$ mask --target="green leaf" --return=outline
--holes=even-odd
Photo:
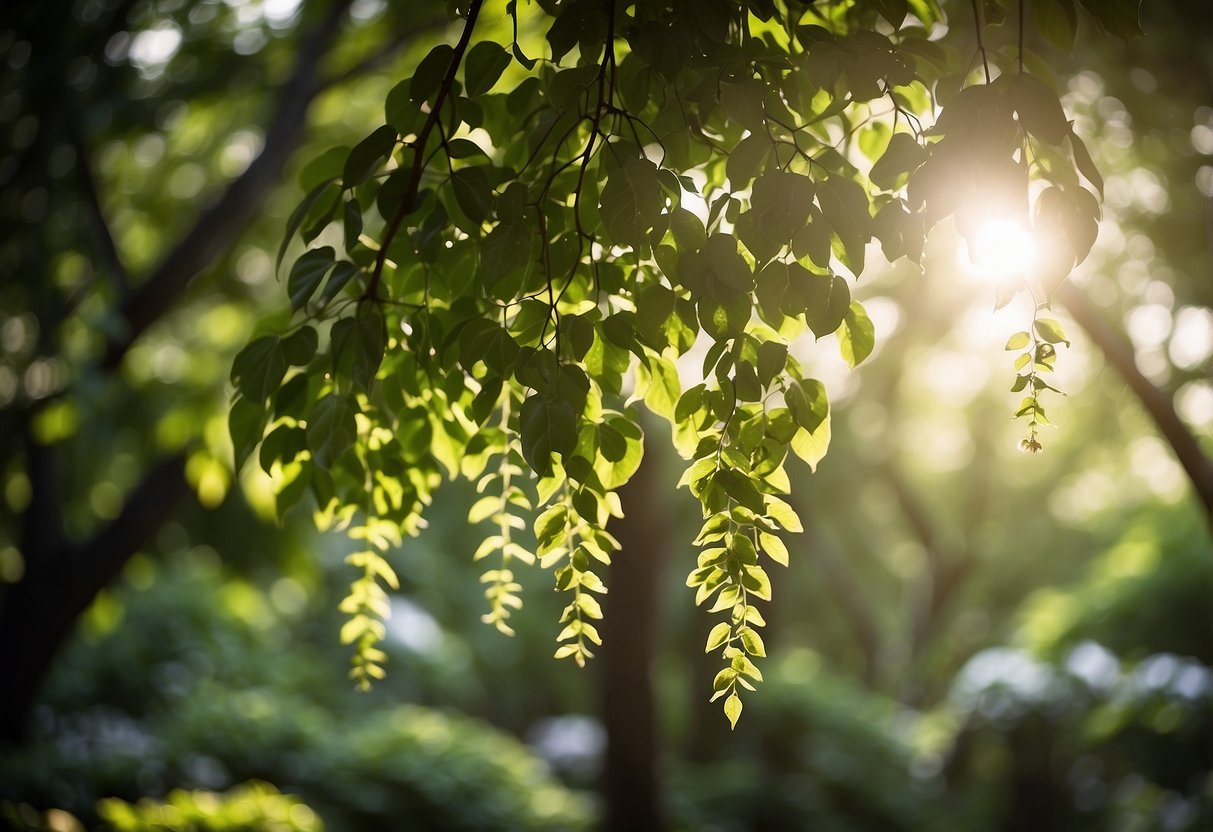
[[[738,190],[744,188],[757,175],[765,161],[771,146],[770,140],[765,136],[754,134],[740,141],[730,152],[726,165],[726,171],[732,190]]]
[[[875,341],[875,334],[873,325],[862,306],[857,301],[853,301],[838,334],[839,347],[843,358],[853,368],[866,359],[874,347]]]
[[[333,181],[329,180],[323,182],[310,191],[295,209],[288,220],[284,236],[279,248],[276,259],[275,270],[281,267],[282,261],[292,239],[303,221],[310,211],[320,199],[333,185]]]
[[[326,305],[330,303],[353,278],[361,272],[358,266],[348,261],[337,261],[321,293],[320,298],[321,303]]]
[[[546,554],[561,543],[568,520],[568,508],[563,503],[548,508],[537,517],[534,523],[534,532],[540,555]]]
[[[264,336],[249,343],[235,358],[230,378],[245,399],[255,403],[264,403],[280,385],[287,368],[287,362],[283,353],[279,338],[272,336]]]
[[[552,471],[551,455],[556,452],[566,456],[577,445],[577,415],[571,403],[562,399],[556,399],[536,394],[525,400],[520,411],[520,442],[524,459],[539,476],[550,476]]]
[[[492,321],[479,318],[469,323],[460,334],[461,362],[466,370],[471,371],[476,362],[483,361],[490,370],[499,375],[506,375],[513,371],[520,347],[507,330]]]
[[[1050,87],[1037,77],[1026,73],[1020,73],[1013,77],[1011,83],[1011,100],[1022,125],[1033,136],[1052,145],[1060,145],[1070,131],[1070,126],[1057,95]]]
[[[665,357],[657,357],[649,362],[648,371],[638,368],[638,389],[642,390],[646,406],[651,412],[668,420],[672,423],[675,421],[675,410],[681,395],[680,382],[676,366]],[[647,385],[639,381],[647,376]]]
[[[662,285],[652,285],[642,291],[636,302],[636,322],[638,331],[645,342],[659,351],[669,345],[670,341],[666,331],[666,325],[674,311],[676,297],[674,293]]]
[[[670,229],[679,248],[683,250],[696,250],[702,247],[706,241],[706,232],[702,221],[696,215],[681,207],[675,207],[670,214]]]
[[[296,366],[305,366],[310,363],[315,354],[318,344],[318,334],[311,325],[302,327],[294,333],[281,341],[283,355],[288,364]]]
[[[486,171],[486,165],[461,168],[454,173],[451,180],[452,188],[458,206],[467,216],[477,224],[482,223],[490,216],[496,201],[490,181]]]
[[[233,402],[229,415],[229,430],[234,450],[234,470],[238,473],[253,450],[261,440],[267,419],[266,410],[261,406],[242,397]]]
[[[451,159],[464,159],[476,157],[487,159],[485,152],[479,145],[469,139],[461,138],[449,139],[446,145],[446,152]]]
[[[307,251],[293,264],[288,280],[288,290],[292,311],[296,311],[304,307],[334,264],[335,252],[329,245],[320,248]]]
[[[608,235],[615,244],[638,247],[647,233],[653,226],[661,212],[661,198],[656,166],[647,160],[639,159],[630,162],[611,173],[600,197],[600,214]]]
[[[383,125],[357,144],[350,152],[344,165],[342,181],[343,189],[351,189],[367,180],[392,152],[398,137],[394,128],[388,125]]]
[[[604,436],[608,431],[618,437],[622,444],[622,453],[617,449],[611,453],[617,458],[609,459],[604,449],[603,455],[594,462],[594,470],[605,489],[613,490],[627,483],[638,469],[643,457],[644,445],[643,434],[639,426],[628,419],[620,417],[610,417],[599,429]]]
[[[493,41],[480,41],[469,50],[464,61],[464,86],[466,95],[473,97],[485,94],[494,86],[511,61],[510,54],[500,45]]]
[[[347,372],[356,385],[365,392],[369,392],[384,355],[386,336],[384,319],[377,307],[360,308],[356,317],[343,319],[333,326],[332,337],[334,364],[343,375]]]
[[[724,712],[730,723],[730,728],[734,730],[743,708],[741,700],[736,693],[732,693],[724,702]]]
[[[872,183],[885,190],[895,190],[901,183],[903,176],[910,174],[927,159],[927,152],[910,133],[896,133],[891,138],[888,147],[878,161],[873,165],[869,177]]]
[[[823,213],[838,239],[841,248],[839,255],[845,265],[857,276],[863,271],[866,244],[870,238],[873,225],[867,193],[859,183],[845,175],[832,174],[823,182],[818,185],[818,199]]]
[[[343,454],[353,446],[357,436],[357,426],[354,409],[348,400],[335,394],[328,394],[317,402],[308,415],[307,434],[307,444],[317,465],[327,470]]]
[[[763,512],[765,508],[763,498],[751,479],[739,471],[728,468],[723,468],[717,472],[715,479],[724,489],[727,494],[741,505],[757,513]]]
[[[789,553],[787,547],[780,538],[767,532],[759,532],[759,540],[761,548],[766,554],[778,563],[786,567],[789,563]]]
[[[724,644],[727,640],[731,632],[731,625],[727,622],[721,622],[714,626],[708,636],[706,645],[705,652],[711,652]]]
[[[341,173],[350,150],[348,145],[330,147],[316,157],[307,162],[303,167],[299,176],[300,185],[307,191],[328,186],[334,186],[341,177]]]
[[[490,288],[503,276],[526,265],[530,261],[532,236],[532,231],[529,225],[521,221],[502,221],[485,238],[482,261],[485,265],[484,283]]]
[[[720,91],[720,103],[728,117],[734,122],[756,134],[765,133],[766,124],[763,106],[763,97],[764,87],[755,79],[748,79],[740,83],[721,84]]]
[[[908,13],[908,5],[907,0],[874,0],[874,4],[878,11],[885,19],[889,24],[895,28],[899,28],[906,17]]]
[[[821,275],[812,274],[798,264],[789,264],[788,276],[789,295],[785,295],[784,312],[794,314],[803,311],[805,319],[815,336],[819,338],[836,331],[848,315],[851,303],[850,289],[845,279],[839,276]],[[792,302],[792,297],[799,298],[803,306],[799,310]]]
[[[1102,199],[1104,193],[1104,181],[1085,144],[1071,128],[1069,138],[1076,168],[1097,190]]]
[[[817,466],[826,455],[831,437],[830,421],[828,417],[816,430],[811,433],[803,429],[798,430],[792,440],[791,446],[794,453],[809,465],[811,469],[815,471]]]
[[[785,400],[797,424],[810,433],[816,430],[826,418],[829,412],[828,398],[823,384],[814,378],[792,382],[785,390]]]
[[[759,345],[757,369],[760,381],[764,387],[769,386],[783,371],[787,363],[788,349],[787,344],[776,341],[764,341]]]
[[[740,635],[743,647],[748,654],[753,656],[762,657],[766,655],[765,650],[765,646],[761,638],[756,631],[749,627],[743,627],[740,631]]]
[[[794,234],[808,222],[814,191],[812,181],[806,176],[770,170],[754,181],[750,201],[752,208],[739,217],[736,228],[739,237],[757,260],[764,261],[774,257],[784,246],[789,244]]]
[[[1082,4],[1096,19],[1103,28],[1112,34],[1124,39],[1128,39],[1143,34],[1140,22],[1140,10],[1141,0],[1081,0]]]
[[[1066,337],[1060,323],[1053,319],[1041,318],[1034,321],[1034,327],[1038,335],[1044,340],[1050,344],[1064,343],[1067,347],[1070,346],[1070,341]]]
[[[799,518],[788,503],[776,497],[767,497],[766,515],[773,520],[786,531],[794,533],[803,533],[803,527]]]
[[[363,217],[358,201],[354,199],[350,199],[345,203],[343,221],[344,243],[347,252],[352,251],[358,243],[363,227]]]
[[[1022,349],[1030,343],[1030,334],[1025,331],[1015,333],[1009,337],[1005,347],[1005,351],[1012,351]]]
[[[409,86],[409,97],[414,102],[420,102],[428,100],[438,91],[442,81],[449,69],[454,55],[454,48],[447,44],[439,44],[433,48],[417,66]]]
[[[772,587],[768,574],[758,565],[748,565],[744,570],[742,577],[742,584],[752,596],[764,600],[771,600],[772,594]]]
[[[1077,17],[1074,0],[1032,0],[1032,17],[1042,35],[1055,47],[1069,53],[1073,48],[1077,25]]]

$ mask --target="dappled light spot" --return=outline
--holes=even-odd
[[[171,20],[162,20],[155,25],[136,34],[131,40],[127,53],[130,60],[145,77],[153,78],[159,75],[181,46],[182,33],[179,27]]]

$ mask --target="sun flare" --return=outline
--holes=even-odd
[[[983,225],[970,245],[970,258],[977,276],[995,282],[1026,275],[1035,265],[1038,255],[1038,244],[1030,229],[1021,221],[993,219]]]

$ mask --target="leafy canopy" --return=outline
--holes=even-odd
[[[1036,272],[999,285],[999,304],[1024,289],[1041,308],[1094,241],[1102,180],[1044,76],[1043,64],[1017,44],[986,48],[989,27],[1022,7],[989,1],[949,22],[936,0],[811,3],[769,0],[546,0],[508,5],[510,43],[477,36],[499,12],[475,0],[454,10],[462,20],[455,44],[439,44],[388,94],[383,123],[352,148],[335,148],[310,161],[301,174],[307,194],[289,220],[279,262],[298,236],[308,248],[290,266],[286,286],[294,319],[288,331],[256,338],[235,360],[231,429],[239,463],[254,452],[275,480],[282,512],[311,492],[322,521],[367,544],[348,561],[360,572],[341,608],[350,615],[341,637],[355,646],[352,676],[364,686],[382,675],[386,587],[397,585],[384,553],[424,527],[423,513],[444,476],[472,479],[481,495],[468,517],[493,529],[471,555],[485,561],[486,620],[504,633],[521,601],[514,569],[538,561],[567,595],[555,656],[583,664],[599,643],[601,570],[618,547],[607,524],[622,513],[616,491],[637,471],[644,449],[641,408],[670,423],[675,449],[689,462],[681,483],[703,507],[698,559],[686,582],[720,619],[706,645],[724,664],[711,686],[732,724],[761,678],[763,602],[772,598],[771,567],[789,563],[782,535],[802,530],[787,495],[789,454],[816,466],[831,438],[828,392],[788,350],[796,337],[833,335],[851,367],[871,354],[877,333],[852,291],[876,240],[888,260],[919,260],[929,228],[949,216],[970,240],[988,218],[1030,223],[1046,252]],[[1038,399],[1065,336],[1055,319],[1040,317],[1011,337],[1029,451],[1046,417]],[[1054,43],[1072,43],[1076,12],[1072,0],[1037,0],[1032,17]],[[1086,4],[1105,28],[1125,36],[1136,30],[1135,3]],[[692,349],[703,381],[689,384]]]

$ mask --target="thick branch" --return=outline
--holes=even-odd
[[[386,228],[368,285],[363,298],[376,298],[378,289],[390,244],[399,230],[406,216],[413,210],[425,162],[425,155],[428,139],[441,116],[441,108],[449,94],[469,43],[483,0],[471,0],[464,28],[452,54],[451,61],[425,122],[412,146],[414,156],[408,183],[397,210]]]
[[[76,156],[75,170],[80,191],[86,205],[101,254],[118,298],[124,298],[129,289],[128,273],[123,263],[104,212],[98,191],[89,150],[74,114],[66,114],[66,131]]]
[[[22,416],[23,425],[20,433],[24,441],[25,467],[30,486],[31,500],[22,515],[22,550],[27,553],[40,551],[57,550],[63,544],[63,505],[61,486],[63,476],[62,467],[56,448],[39,443],[34,439],[32,426],[28,423],[34,418],[33,412],[26,411]]]
[[[409,32],[407,36],[394,37],[367,54],[344,70],[335,72],[318,83],[318,92],[324,92],[335,86],[339,86],[365,74],[381,68],[400,52],[406,45],[421,34],[431,32],[446,25],[448,21],[446,14],[429,18],[409,27]]]
[[[1056,292],[1056,297],[1102,351],[1108,361],[1120,374],[1152,417],[1189,477],[1209,519],[1213,523],[1213,464],[1198,443],[1194,435],[1177,415],[1172,399],[1144,376],[1136,365],[1132,349],[1120,335],[1114,331],[1078,289],[1070,283],[1063,283]]]
[[[142,546],[171,514],[179,502],[191,492],[185,477],[185,456],[180,453],[158,463],[129,496],[118,516],[86,543],[71,552],[72,570],[71,583],[82,586],[90,596],[113,579],[129,557]]]
[[[306,37],[300,47],[294,71],[283,88],[275,116],[266,135],[262,151],[169,253],[151,275],[128,296],[120,309],[127,328],[123,337],[110,343],[105,362],[108,369],[117,366],[134,341],[167,311],[194,278],[205,269],[229,247],[258,213],[270,189],[276,184],[291,153],[301,138],[309,105],[320,88],[319,65],[338,34],[340,20],[350,0],[337,0],[328,13]]]

